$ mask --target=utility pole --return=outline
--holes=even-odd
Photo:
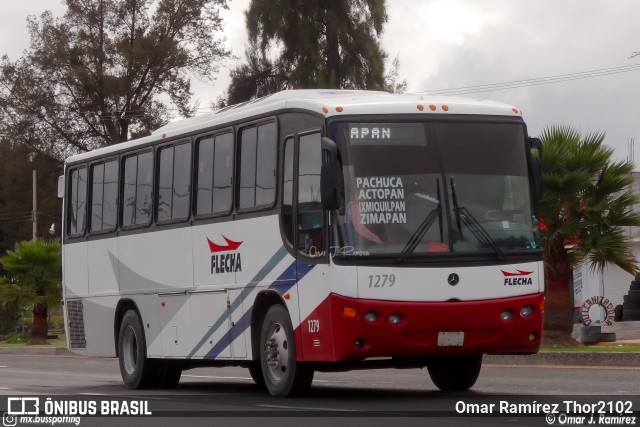
[[[35,168],[32,172],[32,190],[33,202],[32,221],[33,219],[32,228],[33,240],[35,240],[37,236],[37,209],[36,186],[36,171]]]

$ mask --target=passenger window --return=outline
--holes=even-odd
[[[241,141],[240,189],[239,204],[240,209],[253,207],[256,206],[255,197],[256,155],[257,133],[257,127],[246,129],[242,132]]]
[[[105,163],[94,165],[91,172],[92,180],[91,205],[91,213],[90,230],[93,232],[105,230],[115,229],[116,225],[117,199],[118,178],[117,175],[117,161],[113,160]]]
[[[126,157],[124,163],[123,200],[122,222],[123,226],[150,224],[152,210],[153,158],[152,152],[146,152],[137,155]]]
[[[233,150],[233,134],[228,133],[201,140],[198,145],[198,163],[196,205],[196,215],[203,215],[229,212],[232,204],[232,184],[234,155]]]
[[[275,201],[276,186],[275,188],[276,178],[277,148],[277,133],[276,124],[274,122],[258,126],[257,156],[256,185],[256,206],[270,205]]]
[[[275,122],[269,123],[245,129],[241,132],[240,147],[240,174],[239,205],[240,209],[271,205],[275,200],[275,189],[277,154],[277,128]]]
[[[90,229],[92,232],[102,230],[102,222],[103,213],[102,215],[103,200],[104,178],[104,164],[99,164],[92,167],[92,174],[91,172],[92,180],[91,203],[91,212]]]
[[[71,171],[69,177],[69,185],[67,219],[67,226],[68,234],[72,236],[84,234],[85,229],[86,211],[87,169],[83,167]]]
[[[118,187],[118,166],[117,159],[106,163],[105,162],[104,175],[103,205],[102,206],[103,218],[102,223],[103,229],[112,229],[116,228],[117,222],[117,209]]]
[[[232,201],[232,194],[233,162],[234,157],[233,134],[230,133],[217,136],[215,140],[215,146],[213,194],[212,212],[216,213],[223,212],[227,212],[231,209]]]
[[[189,217],[190,175],[191,153],[191,147],[189,143],[186,143],[161,149],[159,156],[158,194],[157,221],[163,221],[175,219],[183,219]]]

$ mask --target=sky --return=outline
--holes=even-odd
[[[570,125],[584,132],[606,132],[606,144],[614,148],[616,161],[627,159],[630,153],[629,141],[635,137],[638,153],[634,158],[636,170],[640,170],[640,55],[633,57],[634,53],[640,52],[640,0],[387,0],[388,21],[382,36],[382,45],[391,60],[397,56],[400,62],[400,77],[407,80],[409,92],[426,92],[530,80],[528,85],[511,84],[500,90],[465,90],[465,97],[494,100],[517,106],[523,111],[530,135],[537,136],[549,125]],[[29,44],[25,18],[49,9],[56,15],[62,15],[65,9],[61,0],[30,0],[18,1],[0,0],[0,54],[7,54],[14,61]],[[239,59],[225,64],[213,85],[194,82],[193,89],[203,108],[224,92],[229,82],[229,70],[243,61],[246,38],[244,15],[250,0],[231,0],[223,14],[227,45]],[[562,76],[556,84],[542,84],[541,78]],[[607,70],[596,72],[601,76],[581,79],[575,78],[595,70]],[[620,67],[632,68],[627,73],[613,73]]]

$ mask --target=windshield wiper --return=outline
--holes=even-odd
[[[478,241],[490,246],[491,246],[497,255],[499,260],[504,260],[505,258],[504,254],[495,241],[486,230],[472,214],[464,207],[459,207],[453,177],[450,181],[452,196],[452,204],[453,202],[457,226],[459,231],[461,240],[463,240],[462,235],[461,222],[468,227],[471,232]]]
[[[397,261],[402,263],[411,254],[414,252],[418,244],[433,224],[437,218],[439,221],[441,242],[443,242],[443,225],[441,197],[439,180],[436,180],[437,190],[437,201],[433,201],[437,203],[437,207],[430,211],[430,212],[410,238],[403,249],[401,254]]]

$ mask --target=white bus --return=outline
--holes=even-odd
[[[63,253],[64,302],[68,345],[74,354],[119,358],[123,381],[128,388],[176,387],[183,370],[200,366],[242,366],[273,395],[288,396],[308,391],[315,371],[397,367],[426,367],[436,387],[445,391],[470,389],[479,375],[483,354],[530,354],[538,351],[541,337],[544,285],[535,206],[541,184],[539,164],[530,149],[539,147],[539,141],[528,137],[521,110],[498,103],[410,94],[401,95],[369,91],[291,90],[168,125],[143,138],[70,157],[65,163]]]

